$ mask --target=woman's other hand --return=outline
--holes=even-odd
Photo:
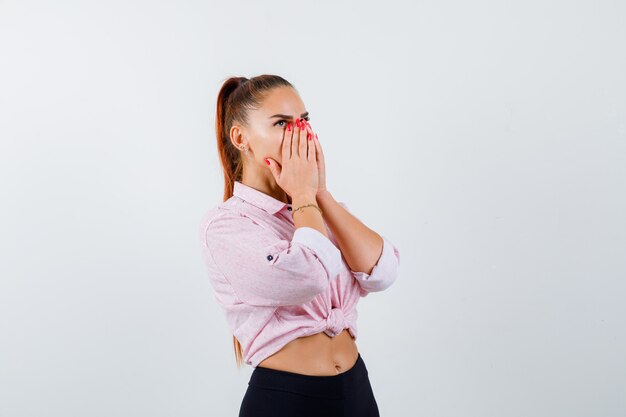
[[[327,192],[326,183],[325,158],[321,146],[319,142],[317,133],[314,132],[310,123],[306,122],[307,130],[313,139],[311,140],[315,146],[316,154],[317,158],[318,176],[318,185],[317,196]]]

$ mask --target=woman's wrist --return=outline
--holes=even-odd
[[[329,200],[333,199],[332,194],[327,190],[320,190],[322,191],[318,191],[316,195],[316,198],[319,204],[323,204],[323,202]]]
[[[320,208],[327,206],[327,202],[328,203],[334,200],[333,196],[332,195],[329,191],[325,190],[321,191],[316,194],[316,199]]]
[[[294,209],[302,205],[311,203],[315,204],[317,203],[316,199],[316,195],[312,193],[304,193],[306,194],[302,194],[294,195],[292,198],[292,206]]]

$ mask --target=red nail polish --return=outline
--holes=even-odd
[[[311,140],[311,134],[309,133],[307,133],[307,139],[310,140]]]
[[[265,161],[269,166],[270,164],[270,163],[268,159],[266,158],[265,157]]]
[[[292,124],[290,123],[288,123],[287,127],[287,131],[291,131],[292,129]]]

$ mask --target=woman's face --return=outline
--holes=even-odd
[[[244,138],[250,148],[249,153],[255,164],[259,164],[266,168],[264,158],[269,157],[282,164],[281,154],[284,131],[288,123],[294,124],[297,118],[310,119],[304,105],[297,92],[292,87],[279,87],[273,89],[266,97],[263,105],[260,109],[249,112],[249,125],[241,128]]]

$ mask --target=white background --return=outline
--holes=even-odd
[[[252,368],[236,369],[231,334],[213,297],[200,254],[197,225],[205,211],[221,202],[223,182],[215,148],[214,119],[217,92],[225,78],[273,73],[287,78],[300,92],[325,151],[330,191],[369,226],[390,239],[401,251],[401,272],[394,286],[359,303],[359,349],[366,363],[382,416],[473,417],[618,417],[626,414],[626,3],[619,1],[388,1],[384,2],[18,1],[0,0],[0,245],[0,417],[236,416]]]

